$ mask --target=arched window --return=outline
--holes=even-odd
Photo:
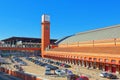
[[[97,58],[93,58],[93,61],[97,61]]]
[[[116,63],[116,60],[111,60],[111,63]]]
[[[109,62],[109,60],[107,59],[105,59],[105,62]]]
[[[103,61],[101,57],[99,60],[101,63]]]
[[[92,61],[92,58],[89,58],[90,61]]]

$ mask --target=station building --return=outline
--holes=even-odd
[[[9,37],[11,38],[7,38],[0,41],[0,55],[8,56],[11,55],[15,55],[18,56],[16,55],[22,56],[20,55],[26,56],[24,55],[38,56],[38,55],[41,56],[41,39],[40,38],[36,38],[24,37]],[[50,39],[50,43],[51,45],[56,44],[54,42],[58,40],[56,39]],[[28,49],[25,49],[26,48]]]
[[[53,59],[67,63],[71,64],[88,68],[97,69],[109,72],[116,73],[120,73],[120,25],[116,25],[103,28],[79,33],[65,37],[60,40],[57,41],[55,46],[58,46],[50,49],[46,49],[50,42],[50,20],[48,15],[43,15],[42,18],[42,53],[42,57],[50,58]]]
[[[2,41],[4,46],[5,46],[6,43],[6,46],[17,47],[41,47],[41,39],[40,38],[36,38],[24,37],[9,37],[11,38],[7,38],[0,41]],[[56,40],[58,39],[50,39],[50,44],[56,44],[54,42],[58,41]]]

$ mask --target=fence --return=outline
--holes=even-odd
[[[43,80],[39,78],[33,75],[32,75],[25,73],[17,71],[12,71],[14,70],[7,69],[3,67],[0,67],[0,72],[3,72],[12,76],[19,78],[23,80]]]

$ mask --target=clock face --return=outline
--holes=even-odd
[[[49,28],[48,26],[45,27],[47,31]]]

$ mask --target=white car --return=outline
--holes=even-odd
[[[56,74],[62,76],[60,75],[65,75],[65,72],[59,69],[55,70],[55,72]]]

